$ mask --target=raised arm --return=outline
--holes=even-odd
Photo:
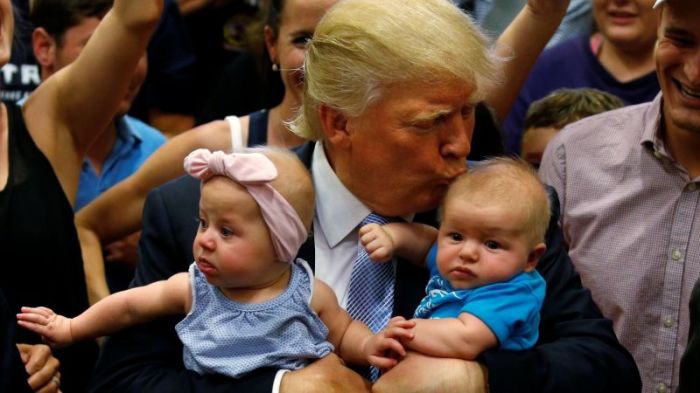
[[[144,203],[147,195],[152,189],[184,173],[183,161],[187,154],[198,148],[207,148],[213,150],[230,150],[231,143],[229,127],[225,121],[216,121],[204,125],[182,134],[169,141],[150,156],[136,172],[101,195],[77,213],[76,222],[88,282],[94,282],[104,275],[104,264],[101,244],[108,244],[140,229]],[[90,301],[94,303],[108,294],[108,288],[91,286]]]
[[[156,26],[163,8],[163,0],[145,0],[136,2],[131,0],[116,0],[112,9],[104,18],[80,55],[74,62],[43,82],[31,96],[23,108],[25,121],[32,138],[51,163],[69,201],[74,203],[83,156],[101,131],[105,130],[130,82],[131,73],[144,53],[150,36]]]
[[[529,0],[524,7],[499,37],[496,44],[496,54],[506,59],[503,65],[504,83],[488,94],[485,100],[495,111],[500,120],[504,120],[536,60],[550,39],[556,31],[566,13],[570,0]]]
[[[373,224],[368,224],[362,227],[359,232],[360,240],[367,251],[371,259],[376,262],[388,262],[395,256],[405,259],[418,266],[425,266],[426,257],[432,245],[436,240],[438,231],[434,227],[422,224],[400,223],[390,223],[385,225]]]
[[[29,133],[36,144],[49,161],[68,201],[73,205],[75,201],[83,159],[88,149],[112,119],[120,100],[126,91],[133,71],[144,52],[150,35],[155,28],[163,8],[163,0],[116,0],[112,9],[104,18],[81,53],[75,61],[42,83],[23,106],[24,119]],[[89,296],[93,301],[108,292],[102,265],[91,265],[89,261],[83,261]]]
[[[51,310],[45,307],[22,307],[22,313],[17,316],[19,325],[40,335],[50,344],[56,346],[68,345],[74,342],[102,337],[149,320],[167,315],[182,314],[186,313],[191,303],[190,287],[187,273],[179,273],[164,281],[159,281],[143,287],[138,287],[116,293],[103,299],[75,318],[67,318],[56,314]]]

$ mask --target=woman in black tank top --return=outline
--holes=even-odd
[[[113,9],[104,19],[79,58],[62,72],[46,80],[30,97],[22,108],[10,104],[2,106],[0,122],[0,251],[0,287],[12,315],[25,305],[58,307],[69,315],[76,315],[88,307],[88,289],[94,294],[106,293],[102,266],[84,270],[72,209],[75,198],[83,156],[96,137],[95,130],[104,130],[127,88],[132,71],[144,52],[148,39],[159,19],[163,0],[115,0]],[[60,376],[52,372],[41,378],[40,385],[31,387],[37,390],[44,387],[49,391],[56,391],[60,383],[62,392],[84,392],[97,354],[97,347],[94,342],[53,351],[60,362]],[[10,0],[0,0],[0,28],[5,33],[10,32],[13,24]],[[10,339],[16,343],[40,344],[40,337],[18,328],[13,337],[3,336],[5,347]],[[12,34],[3,34],[0,38],[0,66],[7,62]],[[5,369],[3,364],[0,379],[17,372]]]

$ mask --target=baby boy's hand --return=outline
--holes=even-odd
[[[374,223],[361,226],[359,233],[361,243],[366,249],[369,256],[372,261],[382,263],[391,261],[395,248],[394,242],[391,236],[381,225]]]
[[[29,307],[21,307],[21,314],[17,314],[18,324],[23,327],[36,333],[42,336],[43,340],[50,345],[54,347],[59,347],[67,345],[73,342],[71,330],[71,319],[62,316],[55,313],[50,309],[45,307],[39,307],[35,308]]]

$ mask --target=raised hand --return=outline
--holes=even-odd
[[[365,248],[371,260],[375,262],[389,262],[394,255],[395,249],[395,244],[391,236],[381,225],[374,223],[361,226],[359,233],[361,243]]]
[[[71,329],[71,319],[62,316],[55,313],[50,309],[45,307],[21,307],[21,313],[17,317],[19,325],[40,335],[45,342],[54,347],[59,347],[71,344],[73,340]]]
[[[570,2],[570,0],[528,0],[527,6],[532,10],[534,14],[538,15],[547,16],[555,16],[562,17],[566,12]]]

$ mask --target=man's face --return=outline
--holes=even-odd
[[[89,17],[83,19],[79,24],[66,30],[61,41],[55,41],[52,72],[54,73],[75,61],[78,57],[98,26],[101,20],[96,17]],[[120,102],[116,115],[120,116],[127,113],[146,76],[147,70],[147,62],[145,54],[140,60],[132,76],[128,90]]]
[[[700,135],[700,8],[696,0],[672,0],[663,5],[661,21],[658,32],[658,43],[655,56],[657,71],[664,99],[664,106],[663,110],[668,130],[682,130]]]
[[[100,23],[100,19],[96,17],[89,17],[82,20],[79,24],[67,29],[63,35],[62,40],[56,40],[55,47],[55,52],[53,68],[54,73],[75,61]]]
[[[400,216],[428,210],[437,207],[448,187],[456,177],[464,172],[474,125],[474,104],[471,99],[475,88],[469,83],[451,78],[436,82],[404,83],[385,89],[380,99],[369,107],[362,115],[347,120],[348,145],[338,151],[334,169],[345,186],[368,207],[377,213],[389,216]]]

